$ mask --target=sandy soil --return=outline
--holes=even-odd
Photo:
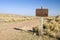
[[[49,36],[45,36],[41,37],[43,36],[38,36],[34,35],[30,32],[26,31],[28,30],[32,30],[32,27],[34,27],[38,25],[40,25],[40,19],[38,18],[39,19],[33,18],[33,19],[21,21],[17,22],[18,21],[14,22],[0,22],[0,40],[59,40],[54,38],[51,37],[51,39]],[[46,19],[45,21],[46,17],[44,20],[46,23]],[[52,18],[52,17],[51,16],[51,18]],[[53,18],[54,18],[54,17],[53,16]],[[24,30],[21,30],[22,29]],[[60,36],[60,33],[59,34]]]
[[[16,22],[4,23],[0,23],[0,40],[15,40],[15,39],[17,35],[17,33],[18,35],[20,31],[13,29],[16,28],[27,30],[31,30],[32,28],[33,27],[40,24],[40,23],[39,19],[35,19],[33,20],[28,20],[20,22]]]

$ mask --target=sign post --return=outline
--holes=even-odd
[[[40,30],[42,36],[43,34],[43,17],[47,17],[48,15],[48,9],[43,9],[41,6],[41,9],[36,9],[36,16],[39,16],[40,18]]]
[[[43,17],[40,17],[40,27],[41,35],[43,35]]]

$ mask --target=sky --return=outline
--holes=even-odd
[[[0,14],[15,14],[28,16],[35,16],[36,12],[36,8],[41,8],[41,6],[44,8],[48,8],[48,14],[49,16],[53,16],[60,15],[60,0],[0,0]]]

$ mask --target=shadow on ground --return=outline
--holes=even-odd
[[[18,30],[19,31],[17,35],[16,33],[16,38],[13,40],[55,40],[56,39],[52,38],[48,36],[43,35],[45,36],[44,37],[40,36],[34,36],[32,33],[34,32],[32,30],[28,30],[26,31],[22,29],[18,28],[13,28],[14,30]],[[60,40],[60,38],[57,38],[56,40]]]

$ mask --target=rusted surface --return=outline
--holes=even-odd
[[[36,16],[39,16],[44,17],[48,16],[48,9],[36,9]]]

